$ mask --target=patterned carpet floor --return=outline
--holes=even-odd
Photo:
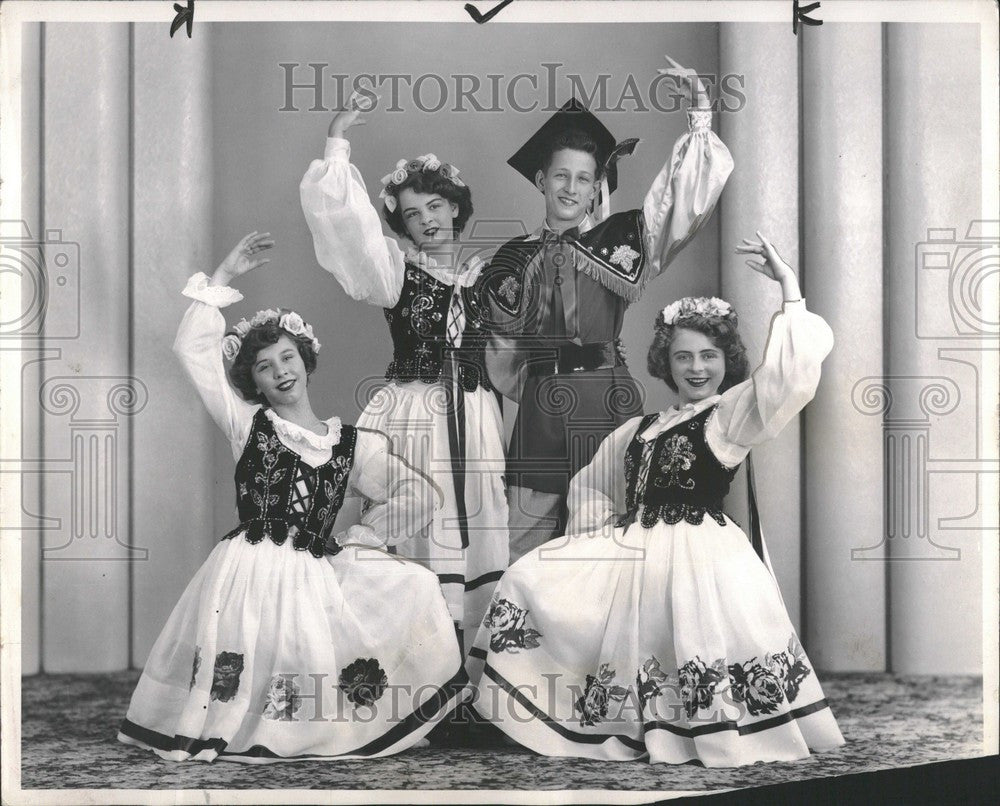
[[[40,675],[22,680],[22,788],[238,789],[461,789],[549,790],[570,789],[650,790],[711,790],[764,785],[982,756],[982,680],[974,677],[906,677],[883,674],[823,674],[822,683],[848,744],[836,751],[796,762],[763,764],[733,769],[707,769],[697,765],[650,765],[644,762],[613,763],[547,758],[517,747],[489,749],[415,749],[386,759],[329,763],[303,762],[261,766],[226,763],[182,764],[163,762],[150,753],[117,743],[116,731],[138,677],[137,671],[104,676]]]

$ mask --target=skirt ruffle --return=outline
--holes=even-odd
[[[773,578],[738,527],[706,518],[701,525],[660,523],[646,530],[640,524],[551,541],[515,563],[502,580],[473,648],[476,710],[521,744],[545,755],[674,763],[697,761],[709,767],[739,766],[760,761],[795,760],[845,743],[810,661],[799,642]]]
[[[241,536],[219,543],[186,589],[152,649],[119,732],[120,741],[148,748],[167,760],[231,760],[258,763],[310,759],[363,758],[390,755],[413,745],[450,711],[465,694],[467,682],[451,619],[434,575],[418,566],[376,550],[349,548],[330,558],[314,558],[310,553],[267,541],[252,545]]]

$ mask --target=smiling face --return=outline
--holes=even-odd
[[[288,335],[282,335],[276,343],[258,350],[252,369],[252,378],[258,391],[265,396],[272,407],[293,405],[298,402],[306,392],[308,373],[296,343]]]
[[[408,235],[415,245],[421,249],[436,242],[450,241],[454,239],[454,220],[458,215],[460,207],[436,193],[418,193],[408,187],[399,192],[398,203],[402,220]]]
[[[562,229],[578,225],[588,212],[590,204],[598,191],[597,164],[593,156],[588,152],[572,149],[562,149],[554,152],[547,171],[537,171],[536,186],[545,194],[546,218],[550,227]]]
[[[670,370],[682,405],[703,400],[716,394],[726,374],[725,356],[722,350],[705,334],[695,330],[679,327],[675,331],[669,350]]]

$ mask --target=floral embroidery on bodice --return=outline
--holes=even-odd
[[[617,522],[617,526],[627,526],[635,522],[642,506],[641,525],[647,529],[659,521],[672,525],[682,520],[693,525],[701,524],[706,513],[722,526],[726,524],[722,503],[737,470],[721,464],[709,448],[705,436],[705,427],[715,409],[712,405],[690,419],[676,425],[647,442],[641,436],[657,418],[657,413],[643,418],[625,454],[626,501],[627,511]]]
[[[464,391],[473,392],[480,386],[488,390],[492,389],[485,370],[483,355],[484,338],[480,326],[479,308],[473,294],[462,292],[465,323],[460,348],[449,347],[447,336],[448,313],[455,289],[408,262],[404,270],[404,279],[398,302],[394,307],[385,309],[385,315],[393,341],[393,358],[385,374],[386,379],[406,382],[417,380],[427,383],[437,382],[446,371],[446,362],[455,364],[458,382]]]
[[[255,414],[246,446],[237,465],[235,477],[240,524],[222,538],[227,540],[244,532],[248,542],[255,544],[266,538],[281,546],[290,536],[295,550],[308,550],[316,557],[322,557],[337,514],[342,506],[354,457],[357,433],[352,426],[340,426],[329,460],[317,467],[311,467],[300,459],[299,454],[283,445],[276,432],[276,423],[267,411],[260,409]],[[333,434],[317,437],[317,441],[328,440]]]

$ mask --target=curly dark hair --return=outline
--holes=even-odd
[[[239,351],[228,371],[229,379],[240,395],[247,401],[268,407],[270,403],[263,394],[258,392],[257,387],[253,379],[253,368],[260,350],[277,343],[282,336],[286,336],[294,342],[303,361],[308,376],[315,371],[317,364],[317,357],[310,338],[304,335],[295,335],[280,327],[277,321],[273,320],[260,325],[252,327],[243,340]],[[290,312],[286,309],[280,309],[282,314]]]
[[[655,335],[647,355],[647,368],[650,375],[663,380],[672,391],[678,391],[670,369],[670,348],[678,327],[700,332],[709,338],[724,354],[726,371],[718,392],[723,392],[746,379],[749,375],[746,348],[738,332],[738,318],[735,311],[724,317],[696,315],[687,315],[672,325],[664,324],[662,310],[655,323]]]
[[[397,199],[403,190],[409,189],[418,194],[439,195],[449,202],[458,206],[458,213],[454,221],[455,238],[463,231],[473,212],[471,191],[466,185],[456,185],[445,173],[448,165],[443,165],[440,169],[433,171],[416,170],[408,172],[407,178],[400,185],[390,185],[388,189]],[[398,236],[410,238],[402,217],[402,211],[398,202],[394,210],[390,210],[387,206],[383,205],[383,216],[390,227]]]
[[[546,141],[540,167],[543,173],[547,172],[553,160],[555,153],[562,150],[573,150],[585,152],[592,156],[596,164],[595,182],[599,182],[603,177],[605,167],[599,156],[599,148],[595,140],[589,134],[579,129],[571,128],[562,130]]]

